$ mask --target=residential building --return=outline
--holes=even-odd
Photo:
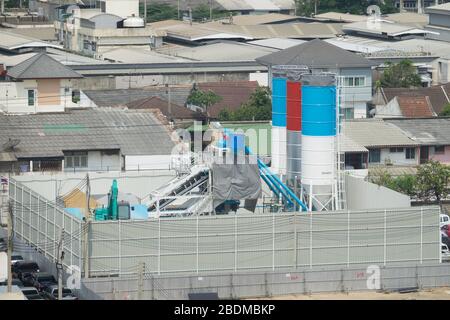
[[[23,172],[63,171],[67,172],[110,171],[156,169],[168,169],[170,164],[170,154],[175,145],[170,138],[170,131],[156,119],[152,113],[102,109],[76,109],[59,113],[20,115],[0,115],[0,144],[5,148],[2,152],[8,155],[0,158],[12,164],[9,170]],[[13,158],[18,160],[12,163]]]
[[[316,39],[311,41],[294,46],[256,59],[261,64],[268,66],[269,70],[269,79],[268,83],[271,84],[272,66],[279,65],[305,65],[314,71],[319,71],[335,73],[342,81],[342,106],[344,115],[346,119],[361,118],[367,118],[367,103],[372,99],[372,63],[365,58],[321,40]]]
[[[420,143],[412,139],[399,128],[392,124],[382,120],[370,119],[356,119],[345,121],[342,126],[342,131],[345,138],[343,138],[343,150],[346,154],[345,159],[345,165],[347,169],[357,169],[366,170],[371,167],[376,166],[415,166],[419,164],[420,148]],[[354,145],[351,153],[346,150],[350,149],[347,145]],[[368,150],[368,157],[367,153],[362,147]]]
[[[419,118],[417,119],[387,119],[386,122],[394,125],[399,128],[410,138],[419,144],[420,144],[420,164],[425,163],[431,160],[439,161],[439,162],[450,165],[450,118]]]
[[[445,0],[395,0],[395,3],[394,1],[396,7],[403,11],[424,13],[423,12],[425,8],[426,11],[426,8],[447,1]]]
[[[448,3],[442,4],[430,7],[425,10],[429,15],[429,23],[425,29],[435,32],[428,35],[427,34],[427,38],[445,41],[450,42],[450,2]]]
[[[0,110],[4,112],[13,114],[26,113],[62,112],[67,108],[75,107],[78,105],[72,101],[73,79],[83,78],[80,74],[65,66],[44,53],[39,53],[7,70],[5,80],[0,82]]]
[[[401,113],[401,116],[412,117],[416,114],[421,117],[427,117],[439,115],[444,107],[450,103],[450,83],[442,85],[433,86],[426,88],[381,88],[376,94],[376,101],[374,101],[378,116],[383,117],[391,117],[400,116],[400,112],[397,108],[398,101],[392,101],[400,96],[402,101],[400,109],[403,105],[403,109]],[[415,104],[420,103],[424,109],[428,109],[428,106],[432,108],[429,112],[423,109],[419,110],[407,106],[408,102],[407,98],[412,99]],[[411,110],[406,110],[405,108],[409,108]]]
[[[77,6],[69,6],[61,13],[58,21],[55,21],[55,28],[61,42],[66,49],[74,51],[100,59],[102,59],[102,54],[106,51],[122,47],[133,48],[147,48],[161,46],[163,33],[157,33],[151,28],[146,26],[143,19],[139,17],[138,13],[133,7],[135,6],[127,7],[127,3],[138,3],[138,0],[122,1],[107,0],[105,6],[93,9],[82,9]],[[124,1],[122,13],[118,14],[121,8],[117,5]]]
[[[415,118],[430,117],[437,116],[432,107],[429,97],[425,96],[418,96],[414,97],[408,96],[397,96],[388,103],[389,104],[376,106],[375,115],[376,118],[390,118],[394,117],[405,118]]]

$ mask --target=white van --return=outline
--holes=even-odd
[[[444,214],[440,214],[440,227],[444,226],[445,225],[450,225],[450,217],[448,215]]]

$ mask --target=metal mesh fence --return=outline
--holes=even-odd
[[[363,211],[349,212],[265,214],[190,217],[184,218],[169,218],[141,221],[119,221],[93,222],[91,226],[90,245],[90,276],[118,275],[122,276],[136,274],[136,266],[142,261],[152,274],[232,272],[258,270],[280,270],[296,268],[311,268],[327,266],[351,266],[372,264],[391,265],[440,262],[439,207],[417,207],[400,210]]]
[[[64,257],[63,264],[66,268],[71,265],[82,266],[82,239],[84,231],[84,223],[78,219],[64,212],[64,210],[55,203],[44,198],[30,189],[17,182],[13,179],[10,179],[9,188],[9,198],[12,206],[13,224],[13,230],[15,238],[22,241],[16,243],[17,251],[31,250],[35,249],[41,253],[51,261],[55,261],[57,253],[58,243],[61,237],[61,231],[64,230],[62,234]]]

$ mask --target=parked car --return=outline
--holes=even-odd
[[[2,238],[0,238],[0,252],[8,251],[7,250],[7,244],[6,239]]]
[[[42,293],[44,296],[50,300],[57,300],[58,298],[58,286],[56,285],[50,285],[45,288]],[[62,290],[62,294],[63,300],[78,300],[78,299],[73,293],[71,289],[67,288],[63,288]]]
[[[19,261],[13,264],[12,267],[12,271],[13,277],[19,278],[23,283],[23,278],[29,275],[29,274],[39,272],[39,267],[37,263],[33,261],[23,260],[24,261]]]
[[[13,264],[19,261],[23,261],[24,260],[22,256],[19,254],[15,254],[14,252],[11,256],[11,264]]]
[[[441,243],[447,245],[449,248],[450,246],[450,238],[445,232],[441,230]]]
[[[440,214],[440,225],[441,227],[445,225],[450,225],[450,217],[446,214]]]
[[[23,285],[22,281],[16,278],[14,279],[12,279],[12,285],[15,286],[13,285],[20,287],[20,288],[24,286]],[[0,282],[0,286],[7,286],[7,280],[6,280],[2,282]]]
[[[45,300],[39,293],[37,289],[33,287],[23,287],[25,288],[21,288],[22,292],[28,300]]]
[[[444,233],[448,236],[450,236],[450,225],[445,225],[441,227],[441,232],[446,232]]]
[[[36,287],[35,288],[40,292],[47,287],[53,285],[57,284],[55,277],[51,274],[44,272],[35,272],[37,273],[33,273],[26,275],[23,279],[24,285]]]

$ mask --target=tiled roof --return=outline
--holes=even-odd
[[[403,116],[407,118],[429,117],[436,116],[431,105],[429,98],[426,96],[411,97],[407,96],[400,96],[396,98]]]
[[[418,87],[420,88],[381,88],[386,101],[386,103],[390,101],[397,96],[420,97],[427,96],[435,113],[438,114],[442,111],[443,107],[450,102],[450,83],[447,84],[428,87],[426,88]]]
[[[169,106],[168,100],[164,100],[155,96],[151,96],[153,97],[136,100],[126,104],[127,107],[131,109],[159,109],[163,115],[170,119],[194,119],[199,115],[195,112],[183,106],[180,106],[171,102]]]
[[[159,155],[170,154],[174,144],[171,140],[167,129],[150,113],[137,112],[102,108],[95,109],[73,110],[62,113],[51,113],[27,115],[0,115],[0,146],[10,139],[19,139],[20,143],[14,148],[15,156],[19,158],[40,157],[61,157],[64,150],[103,150],[120,149],[123,155]]]
[[[59,78],[63,79],[76,78],[82,78],[82,76],[68,67],[64,65],[52,58],[48,55],[44,53],[40,53],[16,65],[8,70],[8,76],[17,79],[38,79]]]
[[[214,118],[217,118],[221,110],[225,109],[233,111],[241,107],[244,102],[247,102],[252,93],[255,91],[259,84],[255,81],[235,81],[231,82],[220,82],[200,83],[196,85],[199,90],[206,91],[211,90],[223,99],[209,108],[209,115]]]

